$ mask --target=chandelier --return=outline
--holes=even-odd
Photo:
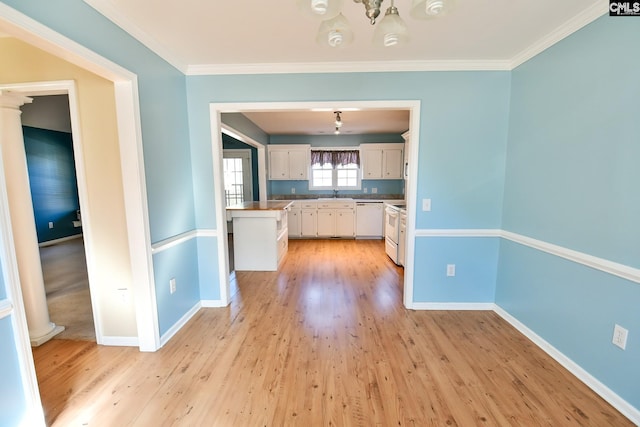
[[[316,40],[319,44],[335,48],[345,47],[353,40],[354,36],[346,17],[341,13],[343,0],[297,0],[298,6],[307,13],[322,19]],[[383,0],[352,0],[363,5],[365,9],[365,14],[371,25],[375,25],[373,40],[374,44],[386,47],[398,46],[408,42],[409,36],[406,25],[399,15],[398,8],[394,6],[394,0],[390,0],[390,4],[383,17],[377,25],[376,21],[380,14]],[[411,0],[410,16],[419,19],[429,19],[444,15],[452,8],[454,0]]]

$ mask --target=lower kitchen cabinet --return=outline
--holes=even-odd
[[[301,216],[300,220],[301,224],[301,237],[317,237],[317,211],[314,209],[301,209]]]
[[[301,209],[293,208],[288,213],[288,233],[289,237],[293,238],[297,238],[301,237]]]

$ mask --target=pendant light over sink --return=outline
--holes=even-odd
[[[341,13],[343,0],[297,0],[297,4],[305,13],[323,19],[316,38],[318,44],[334,48],[342,48],[350,44],[354,38],[354,34],[346,17]],[[381,20],[377,23],[384,0],[353,0],[354,2],[363,4],[365,10],[364,14],[371,24],[376,26],[373,37],[373,43],[378,46],[387,47],[401,46],[409,42],[409,33],[406,25],[400,16],[398,8],[394,4],[394,0],[389,0],[390,4]],[[445,15],[452,9],[454,0],[411,0],[410,16],[417,19],[430,19]]]

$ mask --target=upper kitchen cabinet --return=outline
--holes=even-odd
[[[269,180],[309,180],[310,145],[306,144],[298,145],[268,145],[269,165]]]
[[[403,179],[404,159],[403,152],[404,144],[375,144],[364,144],[360,145],[360,152],[362,164],[362,179]]]

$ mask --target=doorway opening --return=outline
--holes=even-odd
[[[33,96],[32,103],[23,105],[21,114],[29,180],[47,304],[51,321],[66,328],[53,338],[96,341],[96,336],[82,227],[72,130],[68,94],[57,95]]]
[[[222,121],[225,113],[280,112],[287,112],[291,113],[317,110],[344,111],[349,109],[378,111],[403,109],[409,112],[409,131],[416,136],[412,140],[405,170],[415,171],[418,163],[420,112],[420,101],[351,101],[329,102],[284,102],[230,103],[210,104],[210,119],[211,127],[216,215],[217,221],[216,226],[220,236],[227,236],[227,228],[224,192],[224,181],[222,176],[223,152],[222,131],[230,128]],[[413,237],[415,233],[415,215],[417,180],[417,174],[409,173],[406,180],[405,191],[407,213],[406,232],[407,237],[403,289],[403,302],[406,308],[413,307],[413,283],[414,265],[413,258],[415,241]],[[219,266],[226,266],[219,269],[220,296],[222,304],[229,304],[231,296],[230,290],[229,263],[229,244],[227,238],[218,238],[218,245]],[[259,177],[266,180],[266,172],[263,168]],[[264,199],[261,187],[261,200],[266,200],[266,193]],[[239,129],[230,129],[235,133]]]

